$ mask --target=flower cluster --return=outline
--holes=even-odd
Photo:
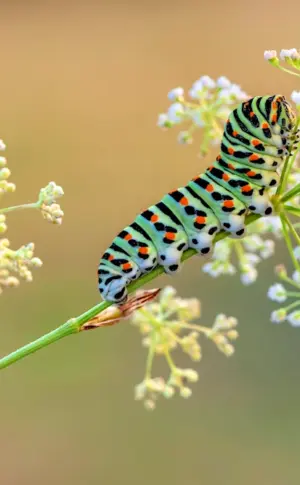
[[[222,136],[224,123],[227,119],[230,112],[238,103],[247,99],[247,94],[243,91],[239,85],[232,83],[224,76],[219,77],[216,81],[206,75],[201,77],[194,83],[189,91],[189,95],[190,99],[186,99],[183,88],[179,87],[172,89],[168,94],[168,98],[172,103],[169,107],[167,112],[159,115],[157,123],[159,127],[166,129],[184,123],[188,124],[187,128],[179,133],[178,138],[179,143],[184,144],[191,144],[193,141],[193,132],[198,128],[203,128],[203,139],[200,148],[200,153],[205,156],[211,144],[215,145],[219,143]]]
[[[264,52],[264,58],[274,66],[284,71],[297,76],[300,76],[300,73],[296,71],[300,71],[300,53],[295,47],[290,49],[282,49],[278,57],[276,50],[268,50]],[[293,90],[291,97],[292,101],[296,104],[298,110],[300,107],[300,91]],[[291,71],[290,67],[293,69]],[[287,65],[288,67],[284,67]]]
[[[15,184],[7,181],[11,174],[10,170],[6,167],[7,162],[5,157],[1,156],[0,157],[0,195],[1,195],[5,193],[14,192],[16,188]],[[4,151],[6,147],[6,146],[3,141],[4,140],[0,140],[0,151]],[[1,229],[0,230],[0,232],[4,232]]]
[[[10,249],[9,244],[10,246],[9,240],[4,238],[0,240],[0,292],[2,294],[3,288],[14,287],[18,286],[20,282],[19,278],[21,278],[28,282],[32,282],[32,277],[31,268],[38,268],[42,266],[42,261],[38,258],[34,256],[34,243],[30,243],[21,247],[17,250]]]
[[[257,266],[261,261],[269,258],[274,254],[275,242],[271,239],[261,237],[269,233],[273,233],[277,237],[281,237],[281,223],[279,217],[275,216],[274,217],[262,218],[250,225],[247,230],[247,236],[239,241],[239,239],[227,238],[216,243],[213,252],[211,261],[204,264],[202,268],[203,272],[208,274],[213,277],[218,277],[222,275],[235,275],[239,269],[241,282],[245,285],[249,285],[255,282],[258,276]],[[237,264],[234,264],[235,260]]]
[[[39,196],[38,204],[41,210],[43,216],[47,221],[51,223],[60,225],[62,222],[62,218],[64,214],[59,204],[57,204],[56,199],[62,197],[64,194],[62,187],[58,186],[55,182],[52,181],[45,187],[41,189]]]
[[[11,249],[9,240],[3,237],[0,241],[0,293],[2,293],[3,289],[9,287],[15,287],[19,285],[20,279],[30,282],[32,279],[31,269],[41,267],[42,261],[38,258],[34,256],[34,243],[29,243],[16,250]],[[63,195],[63,189],[55,184],[54,182],[50,182],[45,188],[41,189],[37,202],[4,208],[0,208],[0,233],[4,233],[7,229],[6,214],[12,211],[29,208],[40,210],[44,218],[48,221],[57,224],[61,224],[62,220],[63,212],[55,200]],[[10,175],[10,171],[6,166],[6,159],[0,156],[0,195],[6,192],[11,192],[15,191],[16,185],[7,181]],[[0,139],[0,151],[5,150],[5,144]]]
[[[176,349],[180,349],[194,361],[199,361],[201,357],[201,347],[199,341],[200,334],[204,335],[216,345],[219,350],[227,356],[232,356],[234,349],[232,343],[238,336],[236,329],[237,322],[235,318],[218,315],[212,328],[202,326],[190,322],[200,317],[200,302],[196,299],[184,299],[177,297],[175,289],[171,287],[167,287],[162,290],[159,302],[151,302],[133,314],[132,323],[138,327],[143,336],[143,345],[148,348],[148,354],[145,378],[135,389],[135,396],[137,400],[143,400],[147,409],[153,409],[159,396],[171,398],[177,390],[181,397],[188,398],[193,393],[188,384],[198,381],[198,373],[192,368],[183,369],[176,365],[171,354]],[[152,368],[154,355],[164,355],[170,370],[169,378],[157,377],[152,377]]]
[[[278,303],[285,303],[290,298],[295,299],[292,302],[275,310],[271,314],[271,321],[274,323],[280,323],[286,321],[290,323],[294,327],[300,327],[300,273],[299,269],[294,271],[291,277],[289,277],[285,268],[283,265],[278,265],[276,268],[277,275],[282,282],[273,284],[269,289],[267,294],[269,299]],[[300,258],[300,246],[297,246],[294,250],[295,257],[299,260]],[[287,289],[284,283],[291,287],[291,290]]]

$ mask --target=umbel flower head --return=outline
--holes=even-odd
[[[31,268],[38,268],[42,266],[42,261],[38,258],[34,256],[34,243],[30,243],[21,247],[17,250],[12,250],[8,239],[0,239],[0,294],[4,288],[15,287],[19,285],[21,278],[28,282],[32,282],[32,277]]]
[[[50,182],[47,186],[41,189],[39,196],[39,200],[38,202],[43,216],[48,222],[61,225],[62,221],[62,218],[64,214],[58,203],[57,205],[56,199],[62,197],[64,193],[63,189],[54,182]]]
[[[11,249],[9,240],[3,237],[0,241],[0,294],[4,288],[15,287],[19,285],[21,278],[28,282],[32,281],[32,268],[37,268],[42,266],[42,261],[38,258],[34,256],[34,243],[29,243],[16,250]],[[54,182],[50,182],[47,186],[41,189],[37,202],[16,206],[9,207],[0,209],[0,233],[6,232],[7,228],[6,213],[20,209],[31,208],[40,210],[44,218],[48,221],[55,224],[61,224],[63,215],[63,212],[55,200],[63,195],[63,189]],[[7,192],[13,192],[16,188],[14,184],[7,181],[10,175],[10,171],[6,165],[6,159],[0,156],[0,194]],[[0,151],[5,149],[5,144],[0,139]]]
[[[221,139],[223,131],[223,126],[231,110],[242,101],[245,101],[249,96],[243,91],[239,85],[232,83],[225,76],[221,76],[216,81],[212,79],[206,75],[195,81],[189,91],[189,99],[186,99],[183,87],[177,87],[171,90],[168,94],[168,99],[172,102],[166,113],[159,114],[157,125],[165,130],[177,125],[187,124],[187,128],[180,132],[178,136],[179,143],[184,144],[191,144],[193,141],[193,132],[200,127],[203,131],[203,139],[200,148],[200,153],[204,156],[207,152],[210,145],[215,145],[219,143]]]
[[[162,396],[168,399],[172,397],[177,391],[181,397],[188,398],[192,393],[190,385],[198,380],[198,373],[194,369],[177,367],[172,353],[178,348],[194,361],[199,361],[202,355],[199,339],[200,333],[213,342],[221,352],[227,356],[231,356],[234,351],[233,342],[238,336],[236,329],[237,322],[236,318],[218,315],[212,327],[205,327],[191,322],[200,317],[200,301],[194,298],[183,299],[176,296],[176,290],[170,286],[163,289],[158,302],[151,302],[135,312],[132,318],[132,323],[138,327],[143,336],[143,344],[148,350],[147,366],[144,379],[135,389],[135,396],[137,400],[143,400],[147,409],[154,409],[158,397]],[[153,360],[156,355],[164,357],[168,365],[170,374],[167,378],[152,376],[152,370]]]

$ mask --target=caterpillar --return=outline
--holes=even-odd
[[[277,185],[279,176],[276,170],[299,138],[299,134],[295,131],[296,117],[290,105],[282,95],[255,97],[241,104],[231,112],[225,126],[220,148],[220,152],[213,164],[206,169],[204,173],[196,176],[185,186],[169,192],[157,203],[138,215],[133,222],[119,233],[102,256],[98,269],[99,292],[105,300],[119,304],[125,302],[128,296],[127,287],[131,281],[161,265],[166,273],[173,274],[180,269],[182,253],[188,248],[193,248],[200,254],[206,255],[211,251],[215,234],[222,230],[229,232],[232,237],[242,237],[245,233],[245,215],[250,212],[266,216],[272,214],[273,209],[268,189]]]

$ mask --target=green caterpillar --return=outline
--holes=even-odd
[[[143,274],[149,272],[158,265],[162,265],[166,273],[172,274],[180,269],[182,253],[188,248],[194,248],[201,254],[207,254],[211,251],[215,234],[222,230],[228,231],[234,237],[242,237],[245,232],[245,216],[248,211],[262,215],[270,215],[273,210],[268,193],[268,189],[277,185],[279,178],[276,170],[299,137],[295,130],[296,117],[290,106],[282,95],[255,97],[240,104],[230,115],[225,127],[219,155],[211,166],[202,174],[195,177],[185,186],[166,194],[162,200],[137,216],[133,223],[120,232],[103,255],[98,268],[99,290],[105,300],[120,304],[127,300],[127,285]]]

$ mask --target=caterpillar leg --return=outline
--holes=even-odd
[[[141,275],[141,271],[137,264],[120,248],[113,242],[104,254],[100,263],[98,272],[99,280],[99,290],[104,299],[117,303],[122,303],[126,301],[128,293],[127,292],[127,285],[132,281],[136,279]]]
[[[98,271],[98,278],[99,290],[103,299],[114,303],[119,304],[124,303],[127,299],[128,296],[127,287],[129,280],[122,275],[109,268],[104,264],[100,264]]]

